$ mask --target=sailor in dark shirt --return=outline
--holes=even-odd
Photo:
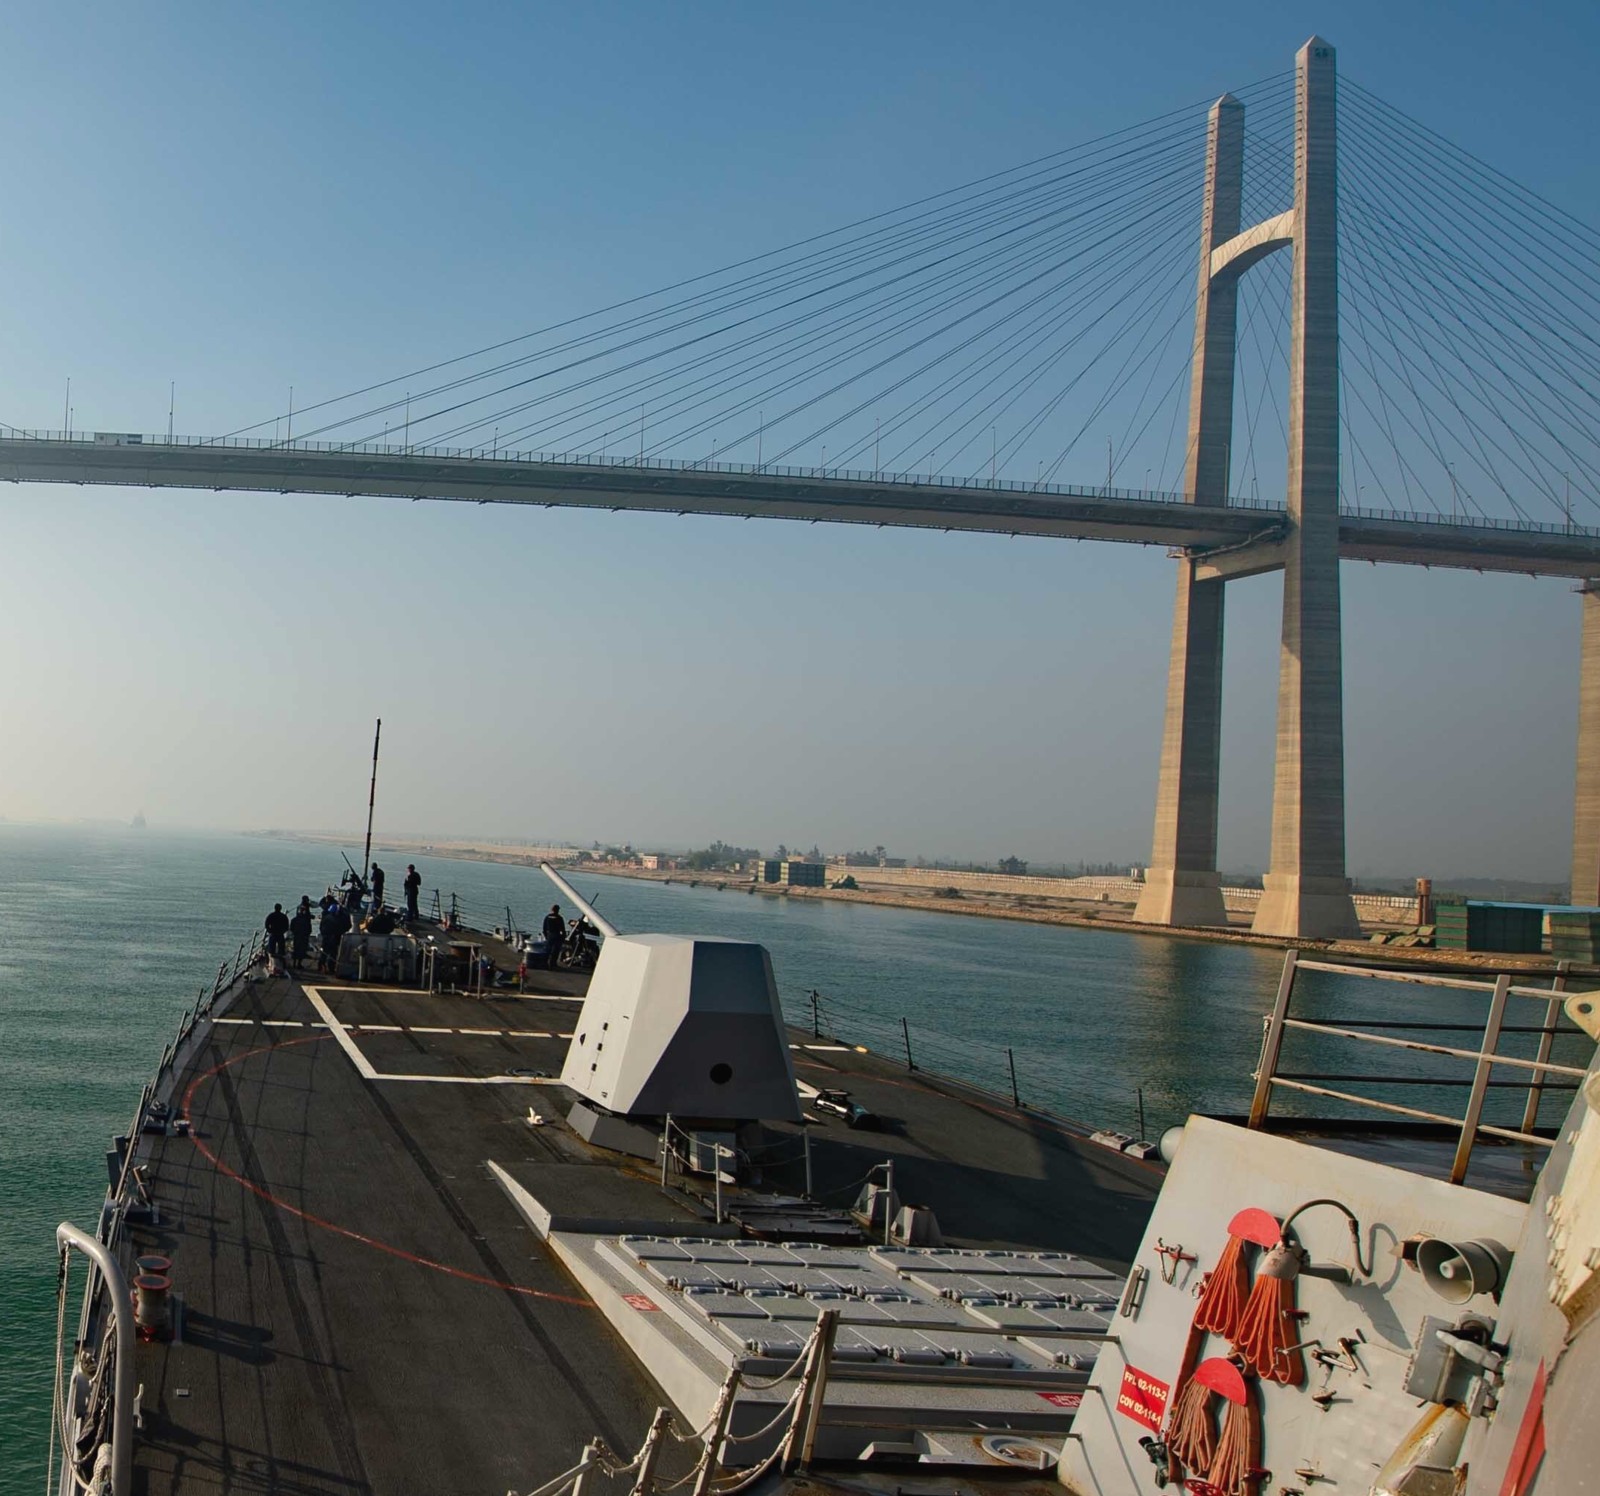
[[[289,918],[283,911],[280,903],[274,905],[274,910],[265,917],[264,926],[267,936],[266,951],[270,968],[275,963],[280,967],[284,964],[285,953],[285,939],[290,923]]]
[[[341,904],[335,904],[325,912],[320,924],[321,953],[318,967],[319,971],[331,974],[335,972],[340,943],[344,934],[351,926],[351,917]]]
[[[287,923],[291,937],[291,967],[297,972],[306,959],[312,930],[313,919],[309,896],[303,896],[295,913]]]
[[[556,969],[557,959],[563,944],[566,926],[557,903],[545,917],[542,923],[542,929],[547,945],[547,967],[552,970]]]
[[[382,868],[374,862],[371,866],[371,888],[373,909],[376,910],[382,907],[384,899],[385,874]]]
[[[403,881],[406,905],[406,919],[408,924],[417,922],[419,915],[418,901],[422,880],[414,865],[408,865],[407,875]]]

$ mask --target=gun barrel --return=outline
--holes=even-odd
[[[542,870],[558,888],[604,936],[609,937],[618,934],[617,929],[605,918],[597,913],[591,904],[570,885],[547,860],[540,864]]]

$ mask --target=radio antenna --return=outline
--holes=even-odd
[[[377,718],[376,723],[373,751],[371,781],[369,791],[369,807],[362,867],[360,875],[364,881],[368,876],[371,864],[370,853],[371,849],[376,779],[381,733],[381,718]]]

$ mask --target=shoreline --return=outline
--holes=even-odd
[[[563,863],[563,872],[581,871],[597,875],[772,898],[807,899],[912,910],[926,913],[1108,931],[1150,938],[1314,951],[1379,964],[1468,971],[1503,970],[1547,974],[1557,969],[1554,957],[1381,945],[1365,940],[1296,939],[1255,934],[1245,927],[1166,927],[1134,924],[1130,905],[1061,900],[1055,907],[1002,902],[1007,895],[964,893],[959,898],[871,887],[854,889],[804,888],[754,883],[740,876]],[[437,842],[376,838],[374,848],[394,855],[538,869],[541,860],[556,861],[555,848],[484,845],[466,841]],[[328,833],[273,831],[246,832],[250,836],[320,845],[344,846],[350,838]],[[1573,966],[1574,975],[1600,975],[1600,967]]]

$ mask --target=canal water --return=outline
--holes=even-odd
[[[1020,1100],[1098,1126],[1137,1131],[1152,1136],[1193,1110],[1236,1114],[1246,1106],[1262,1028],[1283,965],[1280,951],[1113,931],[1038,925],[600,876],[578,875],[574,880],[622,930],[709,934],[758,941],[769,949],[788,1017],[901,1060],[961,1077],[1010,1095],[1013,1069]],[[0,1491],[37,1489],[44,1471],[54,1293],[53,1226],[64,1218],[92,1226],[105,1186],[104,1148],[126,1124],[141,1087],[185,1008],[275,903],[319,895],[343,868],[336,849],[271,839],[102,828],[0,826],[0,1445]],[[425,894],[455,895],[470,923],[535,925],[555,895],[536,869],[422,858]],[[1481,999],[1308,974],[1297,989],[1296,1009],[1311,1017],[1483,1022]],[[1302,1073],[1370,1069],[1397,1078],[1463,1075],[1461,1064],[1398,1050],[1364,1051],[1297,1039],[1284,1058]],[[1459,1113],[1463,1093],[1439,1086],[1406,1101]],[[1494,1092],[1489,1115],[1515,1123],[1523,1096],[1511,1090]],[[389,886],[397,890],[406,859],[388,860]],[[1471,1034],[1424,1036],[1472,1046]],[[1547,1103],[1544,1121],[1557,1118],[1564,1096]]]

